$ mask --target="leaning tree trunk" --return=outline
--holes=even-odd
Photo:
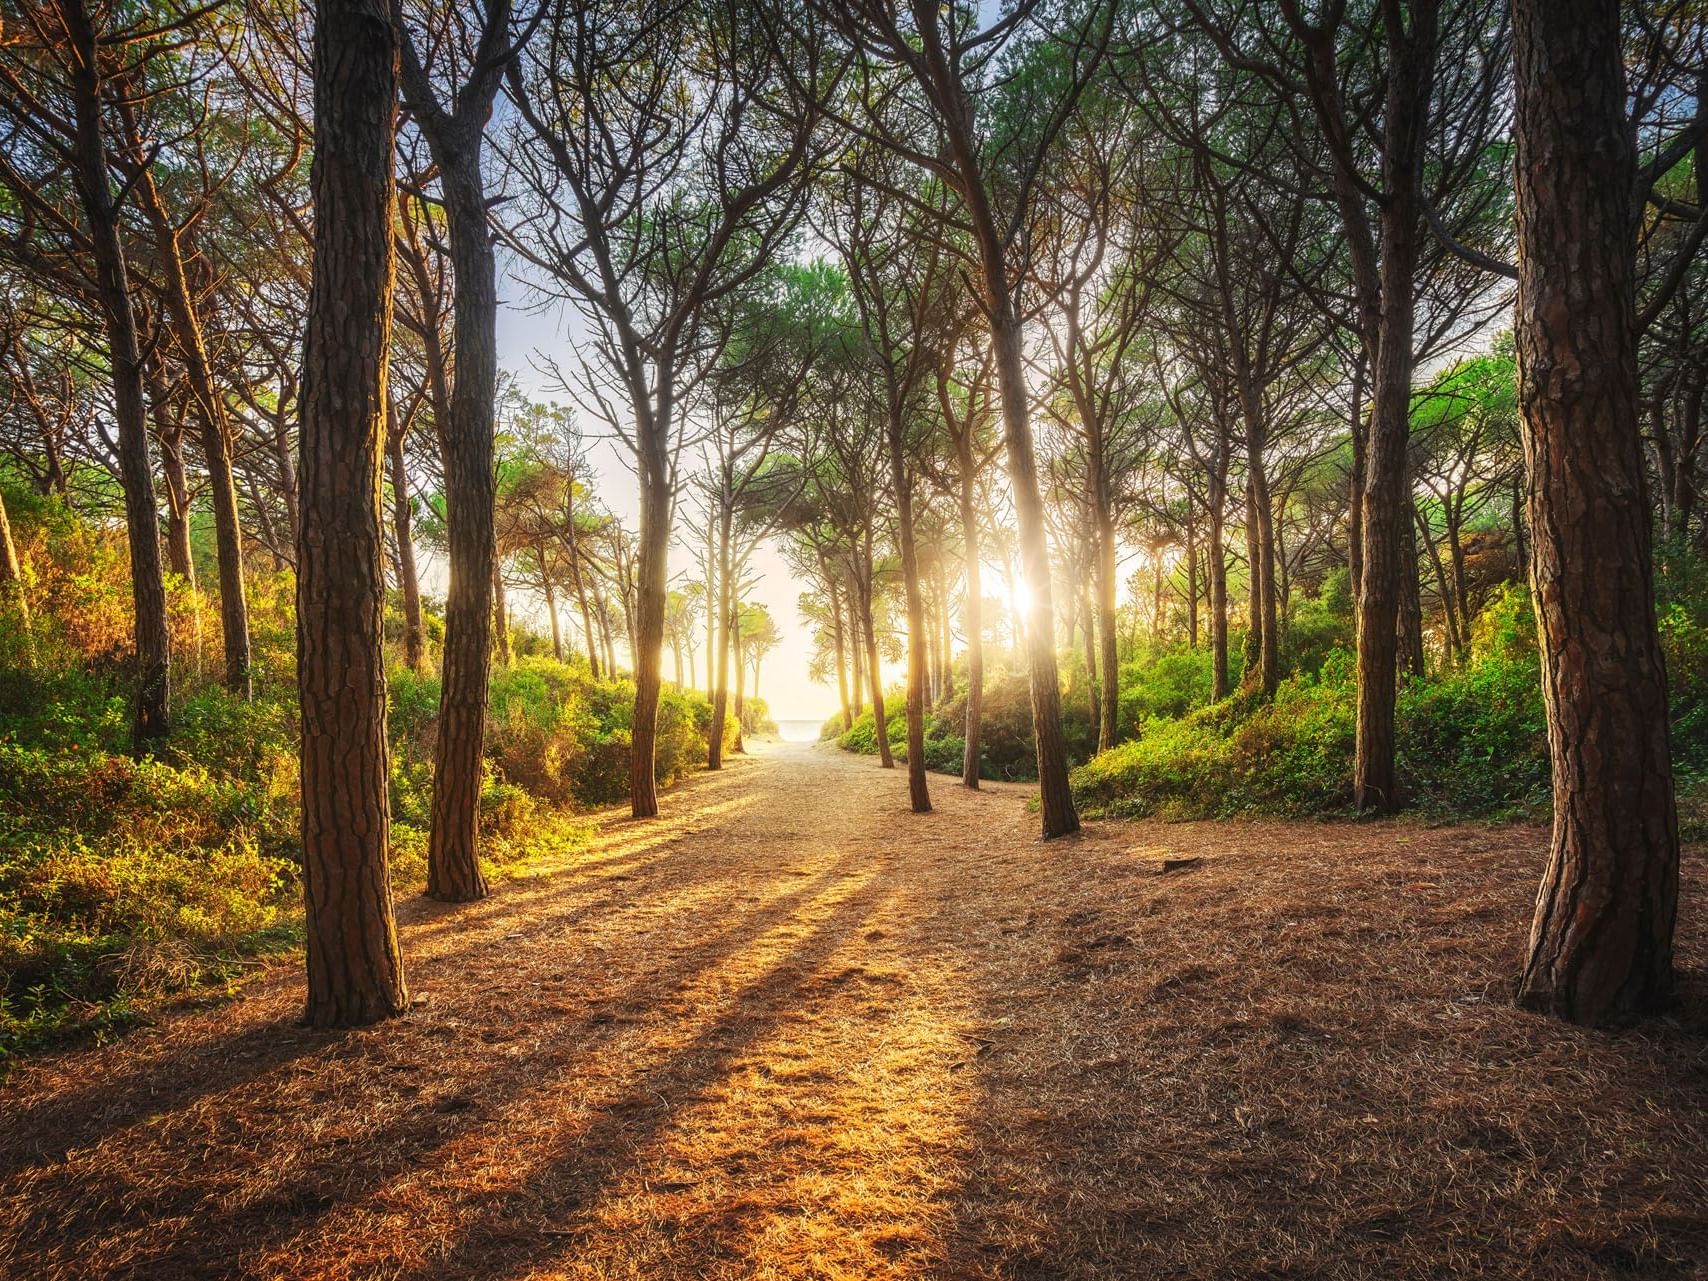
[[[385,436],[386,364],[392,314],[396,33],[384,0],[321,0],[314,38],[315,151],[311,177],[315,211],[314,264],[304,355],[301,428],[302,529],[298,555],[298,676],[302,718],[301,771],[304,889],[307,923],[307,1020],[315,1026],[349,1026],[396,1015],[409,1005],[393,918],[387,865],[389,816],[385,673],[382,650],[384,599],[381,456]]]
[[[1055,648],[1054,615],[1047,531],[1037,477],[1024,368],[1021,324],[1005,286],[1006,267],[1000,252],[984,255],[989,295],[994,303],[991,323],[995,362],[1000,388],[1008,468],[1016,510],[1024,579],[1031,598],[1025,627],[1041,807],[1041,833],[1048,839],[1077,831],[1079,824],[1069,785]]]
[[[865,574],[857,579],[857,593],[866,669],[874,716],[876,742],[881,767],[888,770],[895,766],[888,736],[888,721],[883,693],[880,661],[873,602],[874,587],[870,547],[865,550]]]
[[[172,224],[155,185],[152,165],[143,165],[133,188],[152,232],[167,312],[171,319],[199,425],[215,527],[225,687],[246,700],[253,696],[250,635],[242,553],[242,535],[232,463],[231,434],[223,397],[214,380],[200,318],[186,266],[182,232]],[[133,147],[140,153],[143,145],[129,107],[120,109],[131,131]]]
[[[977,791],[980,783],[982,760],[983,639],[980,546],[970,426],[956,442],[960,485],[960,505],[965,563],[964,625],[966,630],[968,685],[964,724],[964,742],[962,784]]]
[[[403,638],[406,664],[412,672],[419,673],[423,658],[424,634],[419,577],[414,552],[412,528],[412,511],[401,429],[393,422],[388,408],[388,449],[392,496],[393,535],[397,550],[397,567],[404,619]]]
[[[454,284],[453,317],[454,366],[448,420],[442,430],[449,573],[429,846],[428,897],[460,903],[485,897],[489,890],[479,864],[479,800],[483,774],[484,737],[493,642],[493,586],[496,575],[494,441],[497,366],[495,266],[481,170],[483,126],[481,122],[433,139],[444,199]]]
[[[107,153],[101,125],[103,84],[100,44],[84,0],[67,0],[61,7],[77,55],[74,77],[76,187],[88,224],[97,289],[109,344],[110,377],[113,389],[121,483],[124,494],[133,594],[137,680],[132,722],[132,742],[140,750],[169,732],[170,640],[152,469],[149,458],[142,365],[127,268],[119,230],[119,214],[110,183]]]
[[[925,761],[924,730],[927,647],[932,643],[927,633],[913,522],[912,488],[904,457],[903,425],[899,410],[892,406],[887,429],[891,478],[897,505],[897,529],[908,623],[906,706],[907,761],[910,803],[913,812],[922,813],[931,811]]]
[[[1650,520],[1639,426],[1634,313],[1634,245],[1628,216],[1635,175],[1634,139],[1627,118],[1617,0],[1514,0],[1519,288],[1515,328],[1532,539],[1531,580],[1541,642],[1554,791],[1553,833],[1519,990],[1521,1003],[1580,1023],[1603,1024],[1656,1007],[1669,995],[1679,874],[1679,849],[1668,737],[1668,700],[1653,599]]]

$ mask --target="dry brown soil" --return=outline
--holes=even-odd
[[[182,1009],[112,1044],[34,1060],[0,1088],[0,1275],[18,1278],[800,1278],[1687,1277],[1708,1275],[1708,1012],[1702,855],[1686,858],[1679,1008],[1619,1035],[1579,1031],[1514,1010],[1508,999],[1546,839],[1534,828],[1428,828],[1414,824],[1091,824],[1080,838],[1042,844],[1018,786],[971,793],[934,776],[935,814],[907,813],[904,778],[828,748],[762,745],[754,757],[675,789],[652,824],[607,814],[592,845],[473,906],[401,905],[403,943],[418,1008],[393,1023],[345,1035],[301,1029],[298,966],[282,961],[235,1000]],[[1200,861],[1159,875],[1163,856]]]

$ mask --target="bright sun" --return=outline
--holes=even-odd
[[[1023,617],[1028,613],[1032,603],[1032,594],[1026,583],[1020,579],[1016,579],[1011,590],[1011,606],[1016,616]]]

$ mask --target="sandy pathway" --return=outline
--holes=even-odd
[[[773,746],[668,793],[658,823],[606,816],[592,846],[470,908],[404,904],[404,947],[418,1007],[402,1021],[342,1036],[299,1029],[300,979],[284,964],[236,1001],[184,1012],[109,1046],[38,1061],[0,1090],[0,1274],[19,1277],[780,1278],[1431,1275],[1464,1263],[1505,1275],[1580,1276],[1708,1258],[1708,1054],[1698,977],[1680,1017],[1619,1038],[1589,1037],[1511,1011],[1498,991],[1513,963],[1539,844],[1535,831],[1293,825],[1099,825],[1072,842],[1038,843],[1019,787],[972,794],[934,777],[935,814],[907,814],[903,778],[823,747]],[[1162,852],[1204,858],[1179,873],[1155,874]],[[1699,968],[1701,930],[1693,925],[1681,951]]]

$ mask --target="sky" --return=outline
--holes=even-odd
[[[806,585],[794,577],[774,540],[761,545],[753,557],[750,571],[757,581],[746,599],[766,606],[777,623],[782,642],[762,663],[759,691],[775,720],[824,720],[840,707],[834,686],[812,681],[807,674],[813,649],[808,628],[799,615],[796,600]],[[497,336],[500,368],[514,375],[521,387],[538,400],[575,400],[540,370],[553,361],[567,368],[574,366],[579,317],[560,309],[538,311],[526,283],[501,276]],[[599,435],[602,425],[594,415],[583,412],[579,421],[589,441],[588,456],[597,474],[596,497],[632,530],[638,529],[639,507],[636,478],[626,462],[628,452],[621,441]],[[548,631],[543,601],[514,597],[510,608],[537,630]],[[673,585],[697,574],[691,550],[673,544],[670,563]],[[695,660],[697,678],[705,683],[704,641]],[[674,675],[669,649],[664,656],[666,679]]]

